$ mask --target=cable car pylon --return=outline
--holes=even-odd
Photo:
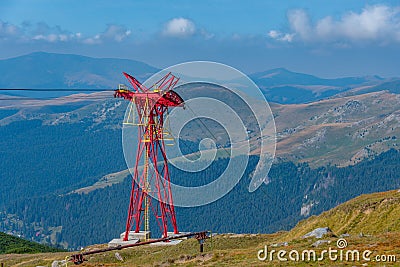
[[[180,79],[169,72],[152,86],[149,89],[132,76],[124,72],[124,76],[128,79],[134,90],[130,90],[125,86],[120,86],[114,93],[114,97],[118,97],[123,98],[131,102],[128,112],[128,119],[136,117],[130,112],[137,112],[137,121],[133,122],[125,121],[138,127],[138,142],[136,154],[136,159],[134,167],[131,191],[125,233],[122,241],[128,241],[130,232],[139,233],[142,223],[144,228],[145,241],[148,240],[150,213],[151,210],[159,224],[163,239],[168,236],[168,226],[171,225],[174,234],[179,234],[170,183],[170,176],[165,148],[165,134],[164,125],[168,109],[175,107],[183,107],[184,101],[176,92],[172,90]],[[142,159],[144,163],[142,168],[139,166]],[[156,196],[157,200],[151,197],[151,193]]]

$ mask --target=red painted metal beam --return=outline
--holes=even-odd
[[[138,141],[136,156],[136,161],[134,167],[130,201],[127,218],[124,240],[127,241],[131,230],[135,232],[139,232],[143,221],[142,213],[150,206],[160,227],[163,237],[167,237],[168,225],[172,225],[174,234],[179,234],[177,224],[170,183],[170,178],[168,166],[168,161],[165,152],[165,147],[163,134],[164,120],[169,108],[184,106],[184,101],[176,92],[172,90],[180,79],[170,73],[167,74],[152,86],[148,89],[138,81],[131,74],[123,73],[133,87],[133,91],[122,89],[115,90],[114,97],[120,97],[132,102],[135,104],[137,112],[138,122]],[[148,169],[151,164],[152,170],[151,179],[154,179],[155,188],[151,188],[157,195],[158,201],[152,200],[145,189],[147,181]],[[149,161],[145,172],[144,167],[139,173],[139,161],[144,158]],[[159,163],[159,153],[162,156]],[[143,206],[148,207],[144,210]]]

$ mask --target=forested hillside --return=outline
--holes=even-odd
[[[32,242],[13,236],[0,232],[0,254],[14,254],[29,253],[33,253],[54,252],[61,251],[63,250]]]
[[[268,233],[293,227],[298,221],[310,215],[318,214],[352,198],[361,194],[400,188],[400,180],[397,173],[400,162],[400,152],[391,150],[371,160],[362,162],[354,166],[339,168],[331,166],[312,169],[306,164],[295,165],[289,162],[280,163],[273,166],[270,172],[270,184],[261,186],[255,193],[248,193],[249,171],[228,195],[209,205],[193,208],[177,208],[177,220],[181,231],[192,231],[209,229],[216,232]],[[72,248],[95,243],[104,243],[117,236],[124,231],[125,220],[130,188],[130,179],[126,179],[123,183],[93,191],[88,194],[51,195],[17,200],[6,209],[7,214],[15,214],[14,223],[9,219],[6,226],[3,222],[0,226],[13,229],[37,240],[41,240],[59,225],[63,228],[56,235],[56,242]],[[209,182],[211,172],[217,172],[227,164],[227,159],[220,159],[203,172],[191,174],[190,179],[197,184],[201,181]],[[187,173],[172,168],[172,177],[177,180],[185,180],[186,185],[190,184]],[[157,235],[157,225],[152,221],[151,229]],[[259,159],[253,156],[250,161],[250,167]],[[25,224],[17,224],[18,220],[22,220]]]
[[[398,129],[397,98],[387,92],[361,96],[357,99],[344,98],[299,105],[273,105],[278,134],[277,156],[278,160],[269,173],[270,183],[263,185],[254,193],[248,192],[251,171],[259,159],[255,156],[250,158],[249,166],[239,184],[228,194],[216,202],[202,207],[190,208],[177,208],[178,225],[181,231],[191,231],[208,229],[219,232],[260,232],[267,233],[292,227],[300,220],[314,214],[318,214],[360,194],[393,189],[400,187],[397,171],[400,161],[399,151],[391,150],[376,157],[379,152],[398,147]],[[124,229],[131,185],[130,179],[120,179],[120,183],[84,194],[70,193],[77,189],[92,185],[105,175],[127,169],[121,143],[122,117],[126,108],[126,103],[113,98],[88,104],[57,106],[49,105],[0,111],[0,171],[0,230],[8,231],[32,240],[74,248],[90,244],[106,242],[118,236]],[[170,167],[173,183],[188,186],[198,186],[211,182],[226,168],[228,159],[220,158],[202,172],[189,173]],[[356,164],[342,168],[324,163],[338,159]],[[181,148],[197,151],[199,143],[179,140],[187,144]],[[361,149],[371,152],[352,159],[353,154]],[[159,236],[157,224],[153,220],[151,228],[155,237]],[[299,163],[310,159],[310,164]],[[193,126],[188,132],[197,130]]]

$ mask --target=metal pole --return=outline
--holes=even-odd
[[[145,149],[144,178],[144,186],[143,190],[145,194],[144,195],[144,207],[145,205],[144,212],[144,225],[145,237],[145,241],[148,241],[149,221],[149,202],[150,200],[148,195],[149,191],[148,171],[149,165],[149,142],[151,137],[147,136],[147,139],[145,136]],[[151,126],[149,124],[147,131],[147,135],[149,135],[150,133],[150,128]]]
[[[167,237],[138,243],[120,246],[109,248],[96,250],[85,252],[78,254],[71,255],[70,260],[76,264],[80,264],[84,262],[84,258],[83,256],[95,254],[105,252],[116,250],[119,250],[132,247],[144,245],[154,243],[172,240],[181,238],[186,237],[193,237],[193,236],[197,239],[198,239],[201,245],[201,251],[203,248],[202,243],[204,243],[204,239],[208,238],[209,231],[204,231],[202,232],[198,232],[180,235]]]

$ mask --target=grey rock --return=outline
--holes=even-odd
[[[361,233],[363,232],[360,232],[359,237],[369,237],[372,235]]]
[[[124,261],[121,255],[117,252],[116,251],[115,256],[116,258],[121,261]]]
[[[309,237],[321,238],[325,235],[333,235],[333,234],[332,230],[328,227],[324,227],[322,228],[318,228],[304,235],[302,238],[311,238]]]
[[[288,242],[280,242],[282,243],[277,243],[270,245],[273,247],[275,247],[288,246]]]
[[[55,260],[54,262],[53,260],[51,267],[62,267],[66,266],[67,263],[66,260],[63,260],[59,261]],[[38,265],[37,267],[39,267]]]

